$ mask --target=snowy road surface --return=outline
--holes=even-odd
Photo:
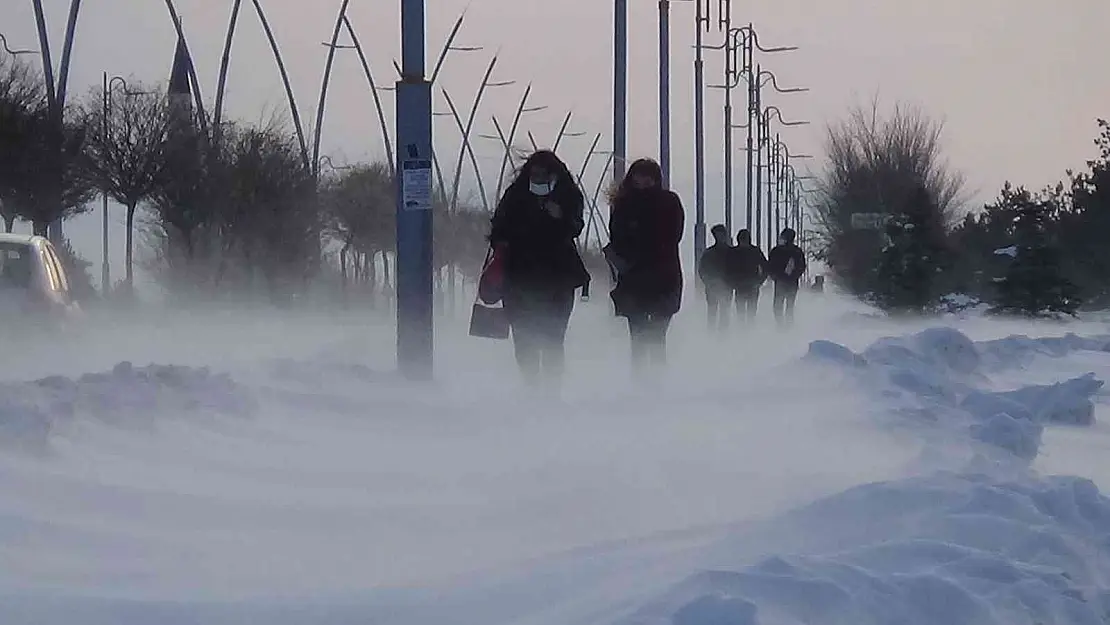
[[[943,323],[963,333],[898,326],[869,318],[832,297],[802,301],[797,331],[783,335],[769,325],[722,340],[703,335],[693,306],[672,334],[672,371],[663,385],[646,393],[629,386],[623,330],[595,306],[577,311],[567,352],[573,365],[564,402],[539,406],[516,393],[509,346],[467,339],[463,319],[440,325],[439,383],[433,388],[412,388],[391,375],[392,329],[371,319],[334,314],[250,320],[233,314],[106,323],[62,346],[25,348],[0,371],[0,623],[21,625],[301,623],[763,623],[1101,623],[1110,612],[1110,507],[1094,486],[1110,487],[1110,437],[1099,419],[1110,361],[1103,323],[1017,325],[975,318]],[[1063,340],[1004,340],[1010,334],[1060,338],[1070,331],[1079,336]],[[1044,479],[1047,472],[1094,479]]]

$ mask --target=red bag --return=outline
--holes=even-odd
[[[504,309],[503,300],[505,290],[504,247],[491,247],[487,254],[479,280],[477,298],[473,306],[470,322],[469,332],[470,336],[500,340],[509,338],[511,331],[506,309]]]
[[[488,253],[479,279],[478,290],[478,299],[483,303],[489,305],[497,304],[502,301],[505,289],[505,275],[504,248],[500,247],[495,248],[491,247]]]

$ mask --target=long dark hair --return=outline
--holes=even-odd
[[[534,168],[540,167],[554,173],[556,177],[556,183],[553,196],[558,203],[584,203],[584,197],[573,175],[565,163],[551,150],[544,149],[533,152],[517,170],[513,180],[505,191],[505,197],[520,197],[520,195],[529,193],[529,179]]]
[[[625,175],[619,184],[610,189],[609,196],[610,205],[614,205],[631,192],[635,190],[631,185],[631,181],[634,176],[645,176],[651,178],[658,188],[662,189],[663,180],[661,165],[652,158],[640,158],[633,162],[629,167]]]

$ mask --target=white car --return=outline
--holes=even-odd
[[[0,318],[9,320],[30,321],[49,326],[65,325],[80,316],[81,309],[71,296],[69,281],[63,265],[55,248],[46,238],[39,236],[0,233]]]

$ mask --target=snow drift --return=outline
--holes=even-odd
[[[91,419],[120,426],[150,427],[155,419],[178,418],[247,417],[253,415],[257,407],[254,396],[227,375],[214,373],[207,368],[166,365],[133,366],[131,362],[121,362],[108,372],[88,374],[75,378],[54,376],[27,383],[0,383],[0,444],[42,449],[47,446],[50,433],[60,422],[84,419]]]
[[[928,625],[1101,624],[1110,619],[1110,502],[1090,480],[1071,477],[1044,478],[1028,468],[1039,451],[1043,427],[1056,424],[1089,425],[1095,420],[1092,397],[1103,385],[1093,374],[1050,385],[1028,386],[1008,391],[990,391],[988,373],[1028,364],[1035,356],[1062,357],[1079,350],[1107,351],[1106,338],[1029,339],[1021,336],[976,344],[955,329],[935,328],[907,337],[880,340],[860,354],[833,342],[813,342],[806,359],[828,373],[844,373],[883,402],[902,408],[887,414],[931,415],[913,424],[922,432],[932,429],[964,433],[970,454],[961,458],[962,466],[911,479],[862,485],[796,510],[774,521],[774,529],[728,537],[709,547],[708,566],[620,622],[630,624],[673,623],[677,625],[912,624]],[[738,567],[753,541],[786,546],[789,551]]]
[[[857,351],[830,341],[813,341],[802,359],[715,389],[671,390],[634,406],[613,393],[521,414],[481,414],[485,387],[461,400],[440,389],[415,398],[391,376],[360,363],[324,358],[272,358],[232,377],[202,368],[120,365],[110,372],[1,386],[0,441],[57,443],[68,466],[0,461],[0,621],[17,625],[135,625],[153,623],[308,625],[386,622],[409,625],[449,622],[616,625],[972,624],[1089,625],[1110,621],[1110,503],[1089,479],[1041,476],[1032,469],[1047,428],[1090,428],[1106,370],[1011,385],[1011,373],[1052,360],[1110,353],[1108,337],[1009,338],[978,342],[948,327],[904,336],[885,338]],[[380,579],[418,579],[429,566],[456,567],[457,578],[390,588]],[[165,424],[174,441],[121,439],[103,433]],[[905,472],[892,438],[923,451],[906,479],[873,480]],[[198,432],[197,420],[249,424],[225,439]],[[99,447],[65,433],[92,423]],[[880,437],[845,414],[896,436]],[[557,556],[552,550],[577,541],[581,548]],[[741,516],[752,509],[774,512],[768,519]],[[228,596],[210,595],[213,586],[226,586]],[[94,470],[85,483],[72,472]]]

